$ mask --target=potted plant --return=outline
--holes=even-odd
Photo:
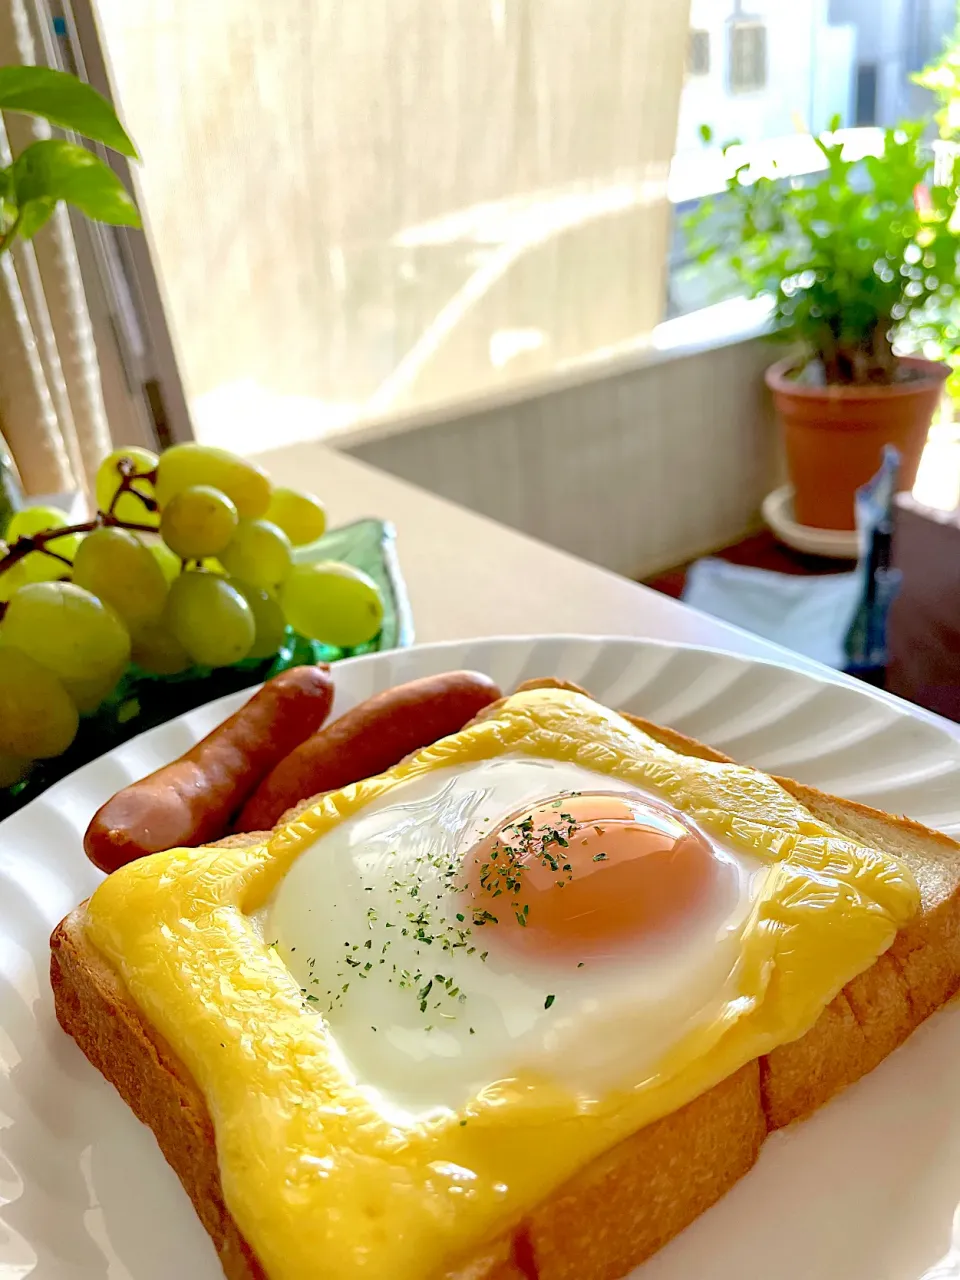
[[[902,455],[900,488],[912,487],[929,427],[949,371],[944,364],[896,353],[897,329],[954,292],[958,249],[957,183],[930,184],[933,155],[924,141],[924,124],[916,121],[887,131],[841,135],[835,119],[830,130],[815,139],[826,167],[806,179],[784,178],[774,165],[766,174],[753,172],[738,143],[723,148],[731,167],[725,193],[704,202],[688,221],[701,262],[720,257],[753,297],[768,295],[773,299],[773,333],[794,345],[795,353],[773,365],[766,374],[783,427],[788,465],[795,492],[794,515],[802,525],[839,530],[854,528],[853,492],[879,468],[884,444],[893,443]]]

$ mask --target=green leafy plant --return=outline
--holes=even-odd
[[[957,182],[931,183],[932,155],[924,139],[924,123],[915,121],[884,131],[877,154],[854,153],[838,134],[839,120],[832,121],[831,130],[815,138],[826,168],[804,180],[782,175],[776,167],[756,174],[736,142],[723,149],[731,165],[725,192],[702,203],[686,222],[700,261],[722,259],[753,297],[768,295],[774,299],[773,328],[779,338],[802,345],[801,367],[814,365],[816,376],[830,384],[890,383],[900,376],[893,345],[898,329],[912,317],[930,313],[932,303],[948,303],[954,297],[958,247]],[[713,139],[706,126],[701,132],[705,143]]]
[[[116,225],[140,227],[140,218],[133,200],[115,173],[93,152],[73,142],[54,137],[29,144],[6,168],[0,168],[0,254],[8,251],[17,239],[29,239],[46,223],[60,200],[69,203],[91,219]],[[134,159],[138,153],[108,101],[89,86],[69,74],[44,67],[0,66],[0,110],[30,114],[103,145]]]

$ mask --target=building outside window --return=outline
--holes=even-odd
[[[763,21],[735,19],[729,26],[729,82],[732,93],[749,93],[763,90],[767,83],[767,30]]]
[[[862,63],[857,67],[856,78],[856,93],[854,113],[854,123],[858,126],[869,126],[877,123],[877,103],[878,69],[876,63]]]
[[[688,74],[692,76],[704,76],[710,73],[710,32],[705,30],[691,29],[689,38],[687,68]]]

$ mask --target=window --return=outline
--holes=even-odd
[[[823,129],[836,113],[846,127],[873,117],[880,126],[930,107],[907,111],[917,57],[906,18],[920,0],[689,0],[527,0],[123,0],[93,0],[119,107],[144,157],[137,178],[189,406],[199,436],[239,448],[303,437],[497,390],[641,344],[664,315],[677,316],[729,298],[736,282],[695,259],[682,228],[682,215],[723,186],[721,143],[737,137],[748,147],[786,148],[786,166],[801,179],[810,167],[798,128]],[[933,53],[953,26],[953,0],[930,0],[928,42]],[[716,145],[705,149],[700,126],[711,125]]]
[[[732,93],[745,93],[765,89],[767,82],[767,28],[762,22],[737,20],[729,27],[729,82]]]
[[[857,67],[855,99],[855,125],[860,126],[871,126],[877,124],[877,104],[878,70],[876,63],[862,63]]]
[[[912,74],[939,51],[954,29],[956,5],[949,0],[804,0],[691,0],[688,72],[681,95],[676,144],[670,175],[670,199],[674,217],[670,241],[665,316],[670,320],[734,298],[740,285],[718,262],[700,263],[693,252],[682,221],[704,198],[721,192],[726,171],[719,148],[730,139],[740,139],[752,158],[764,164],[775,159],[785,181],[801,181],[824,162],[805,130],[823,131],[836,115],[844,128],[890,126],[905,118],[921,118],[936,109],[932,94],[913,83]],[[712,60],[715,74],[705,78],[692,74],[697,55],[693,46],[700,32],[713,34]],[[708,125],[714,142],[705,147],[700,129]],[[918,26],[917,13],[924,10],[924,22]]]
[[[709,74],[710,68],[710,31],[699,29],[693,29],[689,34],[687,69],[688,74],[692,76],[705,76]]]
[[[666,186],[688,41],[687,6],[668,0],[330,0],[95,0],[119,107],[144,159],[137,176],[195,430],[209,442],[252,449],[451,402],[536,378],[625,345],[642,344],[661,317],[669,207]]]

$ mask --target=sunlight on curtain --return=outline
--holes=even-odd
[[[0,264],[0,430],[10,448],[28,494],[50,494],[68,491],[92,482],[98,465],[111,446],[100,383],[97,356],[69,217],[63,204],[30,242],[19,242]],[[0,64],[48,62],[43,46],[45,32],[36,11],[19,0],[0,0]],[[5,164],[34,141],[52,135],[47,122],[8,111],[0,128],[0,154]]]
[[[315,0],[98,0],[98,13],[120,107],[144,158],[140,184],[196,425],[203,437],[248,448],[314,435],[355,419],[387,416],[500,388],[568,366],[582,357],[642,342],[661,317],[668,221],[666,182],[674,144],[687,38],[688,4],[681,0]]]

